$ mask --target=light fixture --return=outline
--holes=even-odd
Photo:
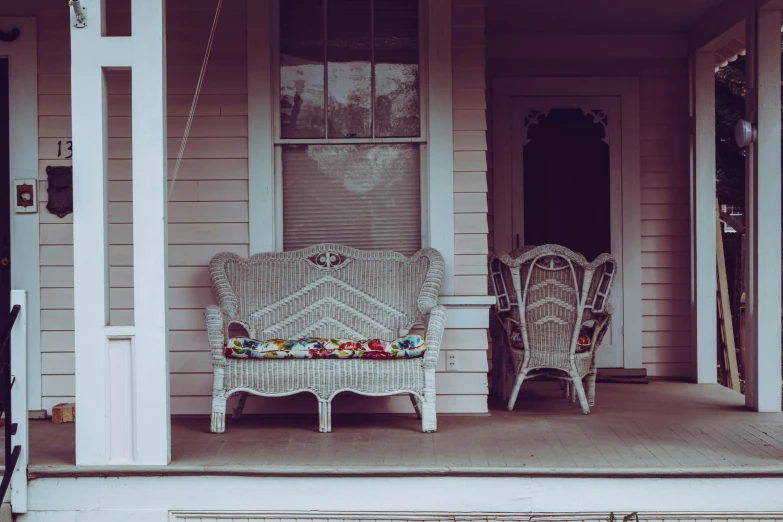
[[[751,122],[740,118],[735,125],[735,141],[740,148],[744,148],[746,147],[755,141],[757,134],[757,130]]]
[[[82,28],[86,27],[86,8],[81,6],[80,0],[69,0],[69,6],[71,6],[73,11],[73,15],[72,20],[75,28]]]

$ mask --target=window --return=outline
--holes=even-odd
[[[388,249],[410,254],[421,248],[422,156],[426,154],[422,80],[420,5],[418,0],[280,0],[279,5],[279,90],[276,133],[276,170],[282,192],[283,250],[297,249],[321,242],[336,242],[363,249]]]

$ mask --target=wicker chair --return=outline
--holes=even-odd
[[[370,396],[409,394],[425,432],[436,431],[435,370],[445,326],[446,309],[436,303],[445,267],[443,257],[434,249],[423,249],[410,258],[391,251],[362,251],[335,244],[323,244],[292,252],[255,254],[249,260],[231,253],[217,254],[210,263],[212,287],[219,306],[208,306],[205,312],[208,338],[211,347],[214,376],[211,431],[218,433],[225,431],[226,399],[236,392],[241,396],[233,418],[239,418],[248,394],[273,397],[309,392],[318,397],[320,432],[331,432],[331,400],[342,390]],[[350,358],[284,358],[276,359],[227,357],[225,352],[229,329],[234,324],[241,325],[252,339],[300,339],[314,337],[330,339],[395,339],[406,335],[415,326],[424,326],[426,320],[426,350],[421,357],[386,359]]]
[[[615,259],[604,253],[590,264],[583,256],[558,245],[545,245],[538,247],[529,247],[509,253],[497,253],[490,257],[491,284],[497,299],[495,309],[505,334],[505,350],[501,363],[503,396],[508,399],[508,409],[513,410],[522,382],[527,378],[547,376],[564,381],[567,396],[569,387],[578,396],[583,412],[587,415],[594,404],[596,371],[596,353],[609,326],[611,317],[610,290],[617,271]],[[509,362],[516,381],[510,395],[506,393],[505,383]]]

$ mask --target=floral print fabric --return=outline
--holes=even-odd
[[[421,335],[409,335],[390,342],[376,339],[370,340],[360,340],[313,338],[306,338],[295,340],[274,339],[262,341],[245,338],[234,338],[227,341],[224,351],[226,357],[246,359],[250,358],[259,359],[348,359],[352,358],[373,359],[388,359],[421,357],[426,350],[426,343]]]

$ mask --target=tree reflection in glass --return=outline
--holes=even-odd
[[[418,22],[418,0],[374,0],[375,27],[374,34],[375,56],[375,131],[377,137],[414,137],[420,135],[420,124]]]
[[[371,108],[371,62],[372,58],[371,39],[371,2],[367,0],[328,0],[327,23],[328,96],[329,110],[328,121],[330,138],[353,137],[359,138],[371,136],[372,113]]]
[[[324,85],[324,11],[323,0],[298,0],[280,2],[280,114],[282,138],[325,138]]]

